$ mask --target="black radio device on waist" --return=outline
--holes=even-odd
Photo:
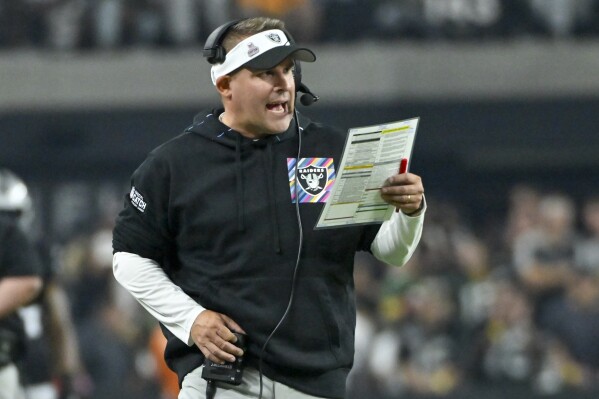
[[[239,385],[242,381],[244,362],[242,357],[236,357],[235,362],[226,362],[223,364],[213,362],[206,358],[202,372],[202,378],[214,382],[223,382],[235,385]],[[246,351],[246,339],[245,335],[234,333],[237,338],[235,345]]]

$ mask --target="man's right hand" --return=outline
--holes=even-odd
[[[191,329],[191,337],[195,343],[207,359],[219,364],[226,362],[235,362],[235,357],[243,356],[243,351],[234,344],[237,339],[233,333],[234,332],[245,334],[245,331],[234,321],[226,315],[209,310],[203,310],[196,318]]]

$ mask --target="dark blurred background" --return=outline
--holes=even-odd
[[[354,398],[468,397],[595,397],[599,379],[599,171],[599,0],[269,0],[17,0],[0,2],[0,165],[17,173],[28,185],[35,203],[35,235],[57,249],[61,273],[82,343],[84,363],[95,384],[91,398],[165,398],[148,344],[155,323],[111,281],[110,230],[128,188],[128,178],[152,148],[182,132],[199,110],[219,104],[200,50],[210,31],[229,19],[254,15],[271,15],[285,20],[296,40],[311,47],[319,57],[316,63],[303,66],[303,80],[322,100],[299,110],[315,119],[346,128],[417,117],[421,117],[410,171],[423,176],[430,209],[421,248],[407,268],[393,271],[365,256],[355,262],[359,306],[356,367],[350,382]],[[100,356],[101,346],[90,349],[90,327],[104,329],[105,345],[120,348],[113,356]],[[122,371],[108,376],[109,368]]]

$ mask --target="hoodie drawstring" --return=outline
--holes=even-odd
[[[281,253],[280,235],[277,214],[277,209],[275,196],[274,175],[274,167],[272,145],[270,139],[267,143],[267,161],[266,170],[268,178],[267,186],[269,202],[269,206],[273,238],[273,244],[275,253]]]
[[[241,135],[237,135],[235,149],[235,157],[236,179],[236,202],[238,205],[237,211],[238,213],[238,231],[244,231],[245,228],[244,223],[244,212],[243,189],[242,167],[241,158]]]

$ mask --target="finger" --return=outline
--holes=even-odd
[[[206,357],[214,361],[229,361],[233,360],[230,356],[234,355],[239,356],[243,356],[243,350],[233,344],[238,340],[231,329],[235,330],[235,332],[244,333],[246,332],[235,322],[227,316],[213,311],[205,310],[197,316],[192,327],[192,338],[196,344],[202,351]],[[228,357],[223,358],[221,352],[226,352]],[[214,347],[218,348],[221,351],[215,352]]]
[[[419,192],[412,190],[407,190],[403,187],[392,187],[394,188],[381,189],[381,195],[385,200],[393,202],[406,203],[413,203],[411,202],[419,203],[423,196],[423,194]]]
[[[408,195],[412,195],[412,197],[419,195],[421,196],[424,192],[423,187],[418,185],[413,185],[399,185],[385,186],[381,187],[381,194],[386,195],[397,196]]]
[[[223,339],[219,339],[214,341],[214,344],[222,351],[230,355],[237,356],[242,356],[243,354],[243,350],[232,342]],[[233,338],[236,342],[237,339],[233,334]]]
[[[404,185],[415,184],[420,180],[420,176],[410,173],[404,173],[402,174],[396,174],[391,176],[387,179],[385,183],[388,185]]]
[[[420,194],[405,194],[403,195],[397,196],[399,202],[406,204],[414,204],[419,205],[421,201],[423,196]]]
[[[423,196],[418,194],[413,195],[410,194],[406,195],[383,196],[381,197],[389,204],[401,209],[405,212],[409,213],[419,208],[422,200],[423,200]]]
[[[219,338],[214,340],[214,343],[218,345],[220,349],[221,349],[236,356],[242,356],[244,352],[241,348],[236,345],[237,341],[237,337],[229,330],[224,328],[217,331]]]
[[[202,348],[200,348],[206,357],[210,360],[217,363],[222,364],[225,362],[235,362],[235,356],[225,350],[230,345],[236,348],[231,344],[223,340],[221,346],[223,347],[220,347],[216,344],[212,342],[209,343]]]
[[[231,330],[242,334],[246,334],[246,333],[234,320],[229,317],[225,315],[222,315],[222,318],[225,323],[226,326]]]

